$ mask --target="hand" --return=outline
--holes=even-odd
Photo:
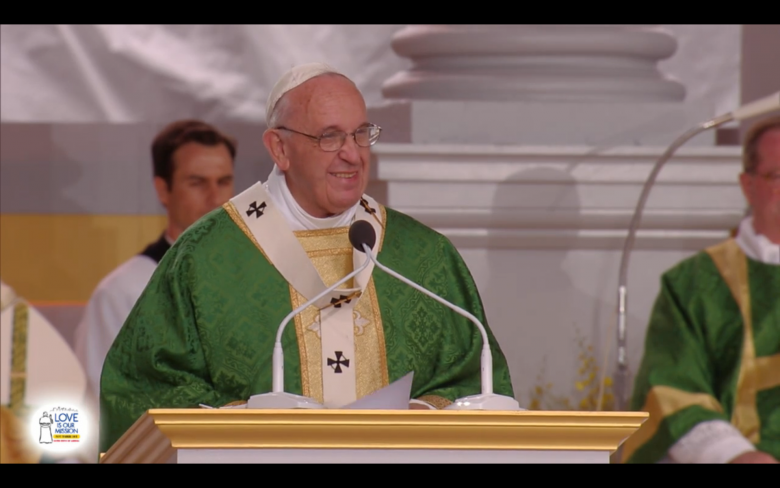
[[[780,462],[769,454],[759,451],[749,451],[742,454],[730,461],[730,464],[780,464]]]

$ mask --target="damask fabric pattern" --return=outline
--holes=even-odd
[[[289,285],[222,208],[207,215],[183,234],[166,254],[106,358],[101,385],[101,452],[105,452],[147,409],[196,407],[200,404],[221,405],[272,390],[271,359],[278,325],[291,310]],[[481,334],[473,323],[380,270],[374,269],[373,278],[383,326],[388,381],[392,382],[414,370],[413,398],[439,398],[448,401],[480,392]],[[377,257],[385,265],[470,312],[488,327],[478,290],[461,256],[446,238],[406,215],[384,208],[387,216],[383,246]],[[285,355],[285,391],[302,395],[300,358],[295,327],[287,326],[282,339]],[[489,330],[494,362],[494,392],[514,397],[506,359]]]
[[[780,296],[780,267],[748,259],[738,250],[735,255],[746,264],[745,298],[749,306],[749,325],[732,291],[709,251],[702,251],[664,274],[660,293],[652,313],[645,345],[645,356],[637,376],[631,409],[650,411],[651,419],[625,444],[624,457],[628,462],[651,463],[660,461],[671,447],[700,422],[719,420],[732,423],[760,449],[780,459]],[[753,353],[745,353],[747,325],[752,326]],[[734,246],[733,240],[721,246]],[[719,252],[724,247],[710,250]]]

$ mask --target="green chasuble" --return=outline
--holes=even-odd
[[[154,408],[198,408],[199,404],[221,406],[272,390],[272,354],[279,325],[287,314],[361,265],[367,257],[349,244],[348,227],[293,233],[260,182],[189,227],[165,255],[108,352],[102,372],[100,395],[100,452],[106,452],[146,410]],[[413,371],[412,397],[443,408],[456,399],[481,392],[480,360],[483,343],[479,329],[470,321],[372,265],[290,321],[283,333],[285,391],[312,398],[330,408],[338,408],[377,390]],[[406,215],[389,209],[364,196],[355,216],[372,224],[378,236],[373,250],[379,262],[475,315],[488,329],[493,358],[495,393],[514,397],[506,360],[488,327],[478,290],[459,253],[447,238]]]
[[[625,443],[623,457],[624,462],[655,463],[663,459],[671,447],[698,423],[711,420],[723,420],[731,423],[760,450],[780,459],[780,266],[766,264],[747,258],[733,238],[679,263],[662,277],[661,290],[653,309],[647,332],[644,357],[635,382],[631,409],[649,412],[649,420]]]

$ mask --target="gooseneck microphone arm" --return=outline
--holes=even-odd
[[[451,303],[445,300],[378,262],[368,246],[364,243],[362,245],[365,253],[375,266],[394,277],[468,319],[476,325],[482,336],[483,344],[481,358],[481,391],[483,395],[493,395],[493,376],[492,365],[493,363],[489,340],[486,329],[483,325],[474,315]]]
[[[318,300],[334,290],[339,286],[355,276],[365,269],[371,262],[368,258],[364,263],[353,271],[311,299],[289,313],[283,320],[279,326],[273,351],[272,368],[272,391],[275,393],[284,393],[284,358],[282,344],[282,336],[287,325],[292,318],[303,311]]]
[[[349,233],[349,240],[355,249],[366,254],[368,258],[366,262],[372,262],[379,269],[468,319],[478,328],[482,337],[482,351],[480,363],[481,393],[458,398],[444,409],[448,410],[478,410],[511,411],[522,410],[517,400],[509,396],[495,394],[493,384],[493,359],[486,327],[472,314],[440,297],[380,263],[372,252],[376,239],[376,233],[372,225],[366,221],[357,221],[351,227]]]
[[[675,140],[657,161],[644,185],[631,221],[622,253],[619,271],[617,313],[618,311],[617,338],[617,372],[615,376],[615,395],[616,407],[618,411],[626,410],[628,402],[628,365],[626,349],[627,340],[627,278],[629,255],[633,248],[636,233],[640,223],[644,207],[650,191],[660,171],[676,150],[692,138],[700,133],[732,121],[742,120],[760,115],[780,108],[780,92],[743,106],[733,112],[719,116],[688,131]],[[603,392],[603,380],[600,388]],[[601,402],[601,393],[598,400]]]
[[[670,146],[656,163],[644,185],[631,221],[625,241],[622,253],[619,271],[618,295],[617,354],[617,371],[615,377],[615,395],[616,407],[619,412],[625,410],[628,402],[627,394],[628,389],[627,334],[627,277],[629,257],[634,245],[635,237],[649,193],[656,180],[657,176],[664,165],[679,147],[695,136],[711,127],[728,122],[732,118],[725,118],[722,122],[715,121],[706,123],[690,130],[680,137]]]

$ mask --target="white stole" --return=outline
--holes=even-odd
[[[357,399],[356,390],[354,335],[355,325],[353,311],[356,303],[364,297],[363,292],[368,284],[374,267],[372,262],[364,270],[354,277],[355,288],[334,290],[313,304],[320,312],[320,334],[322,346],[322,370],[324,405],[329,408],[337,408],[353,402]],[[291,229],[291,225],[277,206],[262,183],[257,183],[230,201],[248,229],[272,264],[294,289],[309,300],[327,288],[305,251]],[[372,250],[376,256],[383,232],[378,203],[370,197],[364,194],[363,202],[356,207],[353,220],[365,220],[373,226],[377,237]],[[358,269],[368,258],[364,253],[353,250],[353,269]],[[360,292],[354,299],[343,301],[349,294]],[[292,319],[286,327],[294,326]],[[339,304],[331,305],[341,300]]]

